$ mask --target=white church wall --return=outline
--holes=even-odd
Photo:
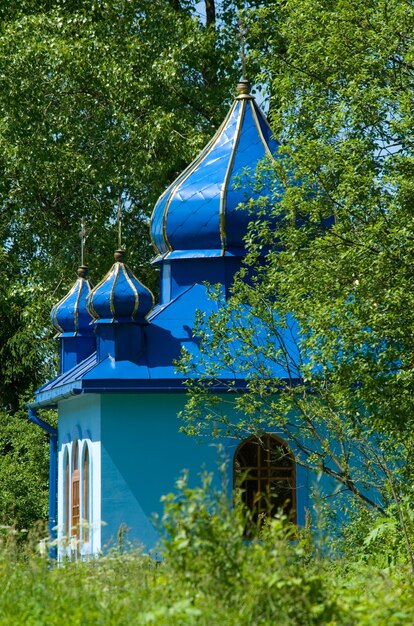
[[[99,552],[101,548],[101,428],[100,420],[101,406],[101,396],[92,394],[72,398],[59,403],[58,457],[58,551],[60,556],[73,556],[73,551],[82,556]],[[83,485],[83,474],[84,470],[82,460],[87,445],[89,453],[89,472],[88,505],[89,516],[88,525],[89,529],[87,541],[83,540],[85,535],[82,531],[79,542],[71,538],[71,526],[69,521],[69,533],[65,527],[66,506],[69,510],[69,520],[71,511],[72,499],[71,488],[68,489],[69,501],[66,501],[65,472],[65,453],[69,457],[69,477],[73,473],[73,455],[75,442],[79,447],[78,451],[79,459],[80,485]],[[84,490],[80,489],[80,511],[84,512]]]

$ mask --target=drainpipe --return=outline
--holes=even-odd
[[[28,416],[29,420],[40,427],[48,433],[50,438],[49,482],[49,514],[48,525],[49,535],[52,540],[56,539],[57,509],[57,429],[53,427],[38,416],[36,410],[29,407],[28,410]],[[49,554],[50,558],[55,559],[57,558],[57,550],[56,546],[51,546],[49,549]]]

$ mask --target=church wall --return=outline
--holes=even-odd
[[[174,490],[176,480],[181,476],[184,469],[190,471],[190,483],[197,484],[197,476],[204,467],[211,472],[217,467],[217,448],[211,440],[202,444],[197,439],[178,432],[180,424],[177,418],[178,412],[184,408],[185,394],[141,394],[113,395],[102,397],[102,482],[105,486],[102,495],[102,519],[109,524],[103,527],[103,544],[116,539],[120,525],[124,523],[130,530],[128,536],[131,541],[138,539],[148,547],[152,547],[158,537],[151,520],[154,513],[162,514],[161,496]]]
[[[217,476],[218,456],[217,446],[221,443],[228,460],[228,483],[231,490],[233,482],[233,456],[240,441],[232,439],[214,439],[190,437],[179,432],[180,423],[176,415],[185,407],[186,394],[163,393],[85,395],[61,402],[59,406],[59,444],[58,513],[59,539],[63,538],[65,514],[64,457],[66,452],[72,464],[74,442],[79,441],[81,459],[86,444],[90,455],[90,518],[91,522],[90,541],[80,544],[80,554],[95,553],[117,543],[120,529],[128,529],[126,540],[144,544],[147,550],[153,548],[159,537],[153,521],[153,513],[162,514],[161,496],[175,490],[175,483],[185,469],[190,473],[190,486],[199,485],[199,473],[204,469],[216,473],[217,487],[221,485]],[[310,489],[316,482],[316,477],[297,464],[296,469],[297,523],[305,525],[306,508],[311,511]],[[334,492],[336,486],[323,479],[318,485],[325,495]],[[67,546],[60,549],[60,556],[69,555],[73,547]],[[293,454],[297,457],[299,452],[292,447]]]
[[[86,444],[88,446],[90,462],[89,493],[90,526],[89,541],[80,545],[80,554],[86,554],[99,552],[101,548],[101,423],[100,419],[101,407],[101,399],[99,395],[92,394],[74,397],[59,403],[58,412],[59,425],[58,430],[58,536],[60,542],[60,556],[69,555],[74,546],[66,546],[67,542],[63,538],[65,534],[65,506],[71,506],[71,501],[65,503],[65,475],[64,462],[65,452],[69,455],[70,474],[72,472],[73,454],[73,446],[75,441],[79,442],[80,454],[78,458],[82,459]],[[80,461],[80,485],[83,480],[83,467]],[[80,497],[80,509],[83,510],[83,494],[81,490]]]
[[[176,416],[184,406],[187,397],[183,394],[144,394],[127,394],[83,395],[61,402],[59,406],[59,420],[58,535],[61,540],[64,534],[65,506],[64,465],[65,451],[72,465],[74,441],[79,443],[81,459],[86,444],[90,454],[90,500],[91,522],[90,541],[80,545],[80,554],[95,553],[106,547],[117,543],[119,530],[123,527],[128,529],[127,540],[143,543],[148,550],[156,544],[158,536],[153,520],[153,513],[162,514],[161,496],[175,489],[175,483],[185,469],[190,472],[190,486],[199,484],[199,474],[204,468],[217,474],[218,458],[217,444],[221,444],[228,459],[228,484],[232,489],[233,475],[233,456],[240,441],[232,439],[203,439],[201,444],[197,438],[179,433],[180,423]],[[304,526],[306,509],[313,511],[309,491],[316,482],[316,477],[297,464],[296,471],[297,523]],[[334,492],[336,487],[324,478],[319,483],[320,490],[326,495]],[[60,549],[61,556],[69,555],[73,547],[67,546]],[[297,458],[298,452],[293,447],[292,451]]]
[[[217,487],[221,485],[217,476],[218,460],[217,444],[222,444],[224,453],[228,460],[228,483],[231,490],[233,482],[233,456],[240,441],[232,439],[214,439],[191,437],[179,432],[180,423],[176,415],[184,408],[186,398],[184,394],[109,394],[102,397],[102,519],[105,524],[102,529],[102,545],[116,542],[121,524],[129,529],[128,540],[141,542],[148,548],[153,547],[159,537],[152,520],[154,512],[162,516],[163,505],[160,500],[161,496],[175,490],[175,483],[185,469],[190,473],[190,486],[199,484],[199,474],[203,469],[216,473]],[[309,496],[310,488],[317,478],[298,464],[296,468],[297,500],[297,521],[300,526],[305,524],[306,509],[311,507]],[[296,456],[297,450],[291,449]]]

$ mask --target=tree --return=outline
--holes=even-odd
[[[244,270],[234,284],[234,295],[219,314],[200,326],[206,360],[219,342],[223,363],[230,363],[234,341],[240,344],[238,367],[249,374],[248,390],[235,399],[241,418],[236,435],[277,426],[302,449],[301,461],[334,477],[342,487],[377,507],[379,503],[366,496],[369,486],[380,485],[384,502],[393,501],[405,519],[402,504],[412,481],[414,393],[413,294],[412,254],[414,237],[413,136],[414,121],[411,103],[414,83],[413,42],[414,10],[411,3],[381,0],[361,4],[353,1],[312,3],[307,0],[289,0],[283,3],[271,2],[249,13],[250,62],[261,67],[259,79],[270,84],[270,118],[276,136],[281,140],[283,159],[262,165],[256,180],[270,173],[283,189],[273,209],[278,225],[273,229],[257,207],[252,206],[252,223],[248,238],[251,250]],[[207,396],[207,412],[202,409],[211,369],[201,387],[194,385],[186,414],[188,430],[198,432],[213,422],[217,432],[227,432],[234,426],[219,412],[217,399]],[[292,314],[302,333],[296,357],[290,358],[278,329],[290,326]],[[259,362],[278,361],[292,374],[292,381],[271,380]],[[259,262],[258,251],[266,245],[269,250],[264,265]],[[240,314],[247,320],[247,333],[239,329]],[[254,274],[250,283],[244,280],[246,273]],[[300,417],[293,425],[292,411]],[[258,324],[266,331],[257,335]]]
[[[48,321],[49,311],[75,280],[75,270],[79,260],[79,234],[81,218],[85,218],[88,236],[86,254],[92,282],[96,282],[110,266],[117,240],[116,215],[120,202],[123,207],[123,242],[128,249],[128,262],[144,282],[156,291],[156,274],[149,264],[152,253],[148,231],[149,215],[158,196],[194,156],[213,133],[223,115],[237,77],[237,40],[217,21],[214,1],[207,2],[206,24],[195,14],[196,0],[159,1],[137,0],[111,0],[94,2],[22,0],[0,8],[0,236],[3,243],[0,273],[1,295],[0,351],[2,355],[0,393],[0,437],[9,419],[16,431],[0,462],[0,482],[10,479],[8,464],[18,450],[24,459],[29,449],[20,447],[19,440],[25,440],[24,405],[38,386],[56,370],[56,351]],[[36,457],[40,463],[37,474],[45,476],[46,453]],[[6,516],[8,523],[24,517],[18,510]],[[33,446],[38,447],[41,436],[33,435]],[[40,510],[27,502],[35,517]],[[41,478],[41,491],[45,495],[45,482]]]

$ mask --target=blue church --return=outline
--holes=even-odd
[[[177,416],[186,403],[184,374],[177,372],[175,363],[184,347],[196,361],[200,345],[192,331],[197,310],[207,314],[217,309],[218,304],[209,298],[207,284],[221,284],[224,298],[228,296],[234,275],[240,268],[246,253],[244,241],[251,215],[238,207],[252,192],[240,184],[246,171],[254,171],[262,157],[278,158],[279,144],[273,138],[267,122],[250,91],[247,80],[238,84],[238,94],[219,130],[200,154],[160,197],[154,209],[151,221],[151,236],[157,255],[154,261],[160,268],[160,297],[158,302],[127,265],[125,250],[116,250],[113,264],[104,278],[93,288],[86,267],[79,267],[77,280],[67,295],[53,307],[51,317],[60,341],[60,374],[36,391],[35,400],[29,407],[29,418],[50,433],[50,528],[56,527],[60,553],[62,557],[75,549],[80,555],[96,554],[117,538],[120,528],[128,528],[128,539],[139,541],[149,550],[157,543],[158,533],[153,523],[153,514],[161,511],[161,496],[173,490],[177,479],[185,468],[194,477],[204,468],[215,471],[218,454],[211,441],[201,442],[180,432]],[[258,514],[272,514],[281,506],[297,524],[304,524],[311,478],[295,459],[297,451],[275,433],[269,431],[260,438],[250,437],[244,441],[224,438],[220,441],[229,459],[230,486],[241,475],[244,501]],[[58,429],[54,429],[42,420],[38,412],[45,408],[58,410]],[[245,380],[240,376],[236,385],[242,389]],[[287,374],[281,370],[273,374],[283,378]],[[225,377],[239,376],[226,372]]]

